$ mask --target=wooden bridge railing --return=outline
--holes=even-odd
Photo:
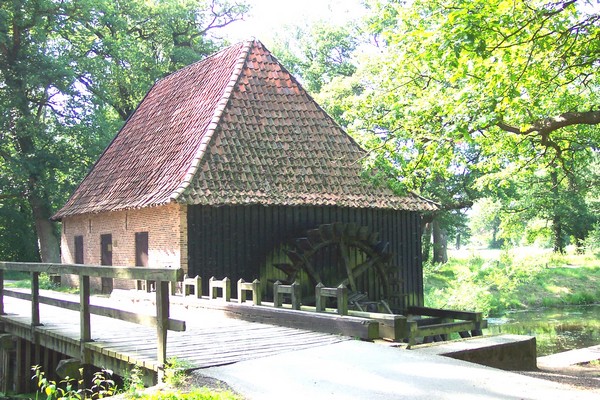
[[[31,301],[31,327],[41,326],[39,307],[40,303],[51,305],[73,310],[80,310],[80,361],[84,364],[89,364],[89,355],[84,344],[91,341],[91,330],[90,315],[95,314],[140,324],[153,326],[157,327],[157,343],[158,377],[159,381],[163,380],[167,348],[167,330],[185,331],[185,322],[169,319],[169,282],[183,281],[183,272],[181,268],[131,267],[106,266],[71,264],[0,262],[0,315],[5,315],[4,296],[15,297]],[[151,280],[156,282],[156,318],[144,315],[106,307],[90,305],[90,277],[142,280]],[[79,287],[80,299],[79,303],[39,295],[39,273],[44,273],[56,275],[79,275]],[[31,294],[4,289],[4,271],[14,271],[27,272],[31,274]]]

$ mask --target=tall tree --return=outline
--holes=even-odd
[[[343,120],[354,121],[348,126],[372,151],[373,165],[388,173],[388,177],[401,189],[417,191],[440,202],[443,209],[466,206],[477,197],[505,192],[515,175],[537,169],[560,168],[562,176],[571,176],[600,145],[600,132],[597,127],[600,122],[600,15],[597,1],[567,1],[443,0],[387,1],[370,1],[372,13],[368,20],[369,28],[379,46],[378,52],[371,52],[360,62],[356,73],[336,88],[324,88],[339,108],[344,108]],[[557,237],[564,225],[556,207],[553,219]],[[545,192],[546,196],[558,196],[556,192]]]
[[[16,216],[32,222],[24,225],[34,227],[39,245],[39,256],[42,261],[55,262],[60,260],[58,229],[49,219],[56,205],[62,203],[117,128],[130,114],[144,94],[156,79],[215,50],[219,44],[208,37],[208,33],[237,19],[246,11],[246,6],[217,0],[195,1],[160,0],[152,3],[141,0],[116,1],[99,0],[13,0],[0,3],[0,170],[3,174],[0,184],[0,203],[3,207],[15,207],[20,213],[0,213],[0,231],[3,235],[12,230],[9,224]]]

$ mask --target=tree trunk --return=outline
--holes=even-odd
[[[438,220],[434,219],[432,223],[433,241],[433,263],[445,263],[448,261],[447,252],[447,235],[443,228],[441,228]]]
[[[432,233],[432,226],[431,222],[426,222],[423,224],[422,243],[422,263],[429,261],[431,251],[432,243],[431,239]]]
[[[53,263],[60,263],[60,241],[54,225],[50,220],[51,214],[48,200],[41,197],[34,193],[32,193],[28,198],[32,211],[35,222],[36,231],[39,243],[39,254],[42,262]]]
[[[565,249],[564,242],[562,235],[562,224],[559,216],[555,215],[553,218],[553,225],[552,229],[554,238],[553,239],[553,251],[559,253],[564,253]]]
[[[552,195],[554,199],[554,206],[552,222],[553,222],[552,230],[553,232],[553,248],[554,252],[560,253],[564,253],[565,249],[565,244],[563,239],[562,230],[562,223],[559,211],[560,200],[559,195],[559,188],[558,175],[556,170],[552,170],[551,174],[552,186]]]

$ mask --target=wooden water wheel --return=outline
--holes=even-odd
[[[351,223],[336,223],[321,225],[315,229],[308,230],[305,237],[297,238],[285,251],[290,263],[273,264],[287,275],[284,281],[290,283],[296,280],[302,272],[306,274],[312,287],[321,282],[328,286],[337,286],[341,284],[348,286],[351,291],[356,292],[362,289],[357,283],[358,279],[369,271],[373,271],[381,288],[381,298],[387,298],[389,294],[389,263],[392,257],[388,243],[380,240],[378,233],[365,226],[361,226]]]

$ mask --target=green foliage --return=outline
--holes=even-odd
[[[442,228],[450,238],[463,222],[460,213],[452,214],[446,211],[465,209],[477,198],[489,197],[503,209],[502,221],[495,219],[495,228],[501,236],[492,237],[492,246],[497,247],[505,240],[518,245],[525,233],[532,242],[552,234],[552,245],[561,252],[570,238],[580,244],[596,217],[589,194],[597,185],[596,150],[600,144],[600,131],[593,126],[600,123],[600,99],[598,66],[600,50],[598,9],[570,1],[515,2],[508,0],[410,1],[374,0],[367,3],[372,11],[361,28],[364,35],[373,35],[375,46],[360,45],[351,57],[356,69],[351,75],[340,74],[315,86],[320,102],[369,152],[366,162],[378,181],[385,181],[400,193],[413,191],[440,202],[442,212],[433,217],[445,219]],[[532,219],[547,221],[547,229],[537,229],[527,224]],[[300,75],[307,75],[314,66],[296,62]],[[308,43],[319,35],[298,39],[295,43]]]
[[[589,234],[584,242],[584,246],[586,250],[593,252],[600,250],[600,224],[596,223],[593,226]]]
[[[213,31],[240,18],[247,9],[245,5],[222,0],[164,0],[153,2],[138,0],[119,2],[108,0],[24,0],[0,2],[0,147],[0,260],[59,262],[58,227],[48,220],[63,202],[155,81],[178,68],[198,60],[222,46],[222,42],[209,37]]]
[[[187,379],[186,370],[190,369],[193,365],[187,361],[173,357],[168,359],[165,368],[165,373],[164,382],[169,385],[176,388],[181,386],[185,384]]]
[[[124,381],[123,390],[128,396],[134,398],[138,398],[142,397],[142,391],[144,390],[143,377],[143,373],[140,367],[135,366],[130,370],[128,375],[124,377]]]
[[[53,280],[51,275],[44,273],[40,273],[38,280],[39,288],[45,290],[50,290],[62,292],[74,293],[78,293],[78,288],[64,287],[54,281]],[[10,288],[31,288],[31,278],[30,274],[26,273],[20,273],[9,276],[5,276],[5,280],[6,279],[12,280],[9,282],[5,282],[5,287]]]
[[[352,53],[357,48],[356,28],[350,25],[344,26],[334,26],[321,22],[309,27],[296,27],[293,36],[284,38],[274,46],[273,51],[290,72],[301,79],[303,84],[309,92],[316,93],[320,92],[324,85],[328,84],[338,77],[351,77],[357,69],[352,60]]]
[[[34,374],[33,379],[37,380],[37,386],[41,395],[47,400],[71,399],[76,400],[92,399],[93,400],[112,396],[118,392],[114,381],[110,377],[113,373],[108,370],[103,370],[95,373],[92,379],[92,387],[89,389],[83,389],[84,380],[67,377],[57,383],[57,382],[47,379],[40,366],[37,365],[32,367]],[[80,375],[84,374],[81,369]],[[36,399],[38,398],[36,393]]]
[[[587,304],[600,302],[600,292],[597,288],[600,283],[600,259],[594,255],[570,254],[564,255],[538,251],[534,255],[522,256],[532,249],[517,248],[503,250],[485,258],[474,253],[466,257],[453,258],[445,265],[427,265],[424,272],[425,303],[429,306],[443,308],[456,308],[483,312],[488,315],[497,315],[506,310],[561,305]]]
[[[144,396],[143,399],[148,400],[177,400],[181,399],[186,400],[241,400],[241,397],[229,391],[213,390],[206,388],[196,388],[188,392],[174,391],[160,391]]]

